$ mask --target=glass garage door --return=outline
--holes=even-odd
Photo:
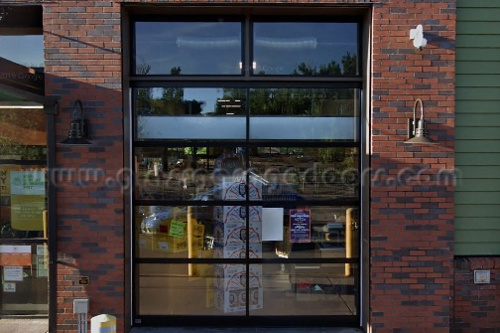
[[[242,22],[188,22],[160,22],[135,22],[135,74],[142,79],[132,83],[133,135],[133,297],[135,325],[148,325],[153,323],[178,324],[251,325],[260,324],[284,326],[301,324],[356,325],[359,321],[359,221],[360,191],[359,176],[361,152],[359,127],[360,117],[360,79],[341,83],[338,77],[347,76],[358,77],[358,24],[354,22],[277,22],[248,18],[254,34],[246,33]],[[244,38],[250,38],[254,48],[251,56],[240,50]],[[298,38],[283,34],[283,28],[299,30],[304,37]],[[161,50],[170,56],[160,59],[156,56]],[[220,62],[210,58],[223,51]],[[343,31],[346,35],[335,37],[332,31]],[[283,59],[277,62],[277,54],[283,54]],[[196,60],[208,62],[203,67]],[[203,73],[203,78],[190,76]],[[160,81],[151,80],[158,74]]]

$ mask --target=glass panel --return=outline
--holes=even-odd
[[[46,121],[43,109],[14,105],[0,109],[0,266],[3,286],[0,291],[0,314],[9,315],[48,314],[48,254],[46,240],[47,236],[46,201]]]
[[[220,182],[224,176],[237,176],[242,180],[241,172],[245,167],[245,158],[241,149],[225,147],[186,147],[168,148],[135,148],[136,190],[136,198],[144,200],[151,199],[174,200],[200,200],[204,201],[216,199],[217,191],[222,190],[215,184]]]
[[[199,258],[201,257],[210,258],[214,257],[213,224],[212,218],[213,214],[211,207],[202,208],[161,206],[140,206],[136,208],[136,221],[137,243],[136,241],[137,256],[145,258]]]
[[[14,108],[0,109],[0,238],[30,238],[43,237],[44,223],[46,175],[45,177],[46,138],[45,115],[43,109],[22,109]]]
[[[136,274],[138,280],[137,297],[138,315],[245,315],[246,303],[246,272],[245,265],[225,265],[193,264],[142,264],[137,266],[138,270]]]
[[[8,245],[0,245],[0,265],[2,277],[2,287],[0,291],[0,314],[7,315],[48,314],[48,252],[47,243],[42,241],[38,244],[31,244],[25,241],[19,240],[15,244],[11,243]]]
[[[280,207],[262,207],[262,249],[264,258],[335,258],[339,259],[350,258],[357,258],[359,243],[358,227],[359,223],[358,212],[357,208],[339,207],[312,207],[292,209]]]
[[[245,177],[241,174],[245,167],[245,157],[242,152],[243,148],[203,147],[155,148],[135,148],[136,176],[136,198],[144,200],[150,199],[159,200],[187,200],[204,201],[217,199],[222,200],[245,200]],[[270,200],[287,197],[286,200],[351,199],[358,197],[359,175],[358,163],[359,155],[358,148],[346,147],[327,147],[323,148],[303,147],[260,147],[250,149],[250,181],[249,188],[252,200]]]
[[[190,88],[176,87],[174,88],[140,88],[134,90],[134,100],[136,120],[136,139],[246,139],[246,95],[245,90],[220,88]]]
[[[255,75],[293,75],[316,76],[359,76],[358,63],[358,23],[296,22],[260,22],[254,23],[253,46],[253,70]]]
[[[43,35],[22,35],[18,36],[0,36],[0,57],[27,67],[40,68],[44,68],[44,58]],[[9,73],[2,73],[2,75],[6,75]]]
[[[138,315],[244,315],[247,304],[251,315],[354,315],[358,312],[356,306],[357,292],[355,274],[345,275],[344,264],[251,264],[248,273],[243,265],[177,264],[140,264],[136,273],[138,280]],[[247,296],[246,287],[248,281],[250,297]],[[357,271],[357,264],[352,267]]]
[[[280,316],[335,315],[357,315],[356,305],[358,296],[356,274],[346,276],[343,264],[260,264],[258,265],[250,265],[250,270],[262,271],[261,287],[262,291],[258,290],[255,294],[263,296],[262,306],[250,312],[250,315],[261,316]],[[352,264],[353,268],[357,272],[357,265]]]
[[[241,55],[242,51],[241,32],[241,23],[235,22],[210,21],[205,22],[135,22],[135,75],[153,75],[157,74],[170,75],[204,75],[208,74],[217,75],[241,75]]]
[[[31,160],[46,160],[46,119],[43,109],[20,108],[15,106],[10,107],[0,108],[0,161],[11,160],[9,161]]]
[[[330,147],[326,148],[300,147],[260,147],[251,150],[250,156],[251,172],[259,177],[263,183],[263,200],[270,200],[302,200],[356,198],[358,194],[359,168],[358,170],[359,150],[355,148]]]
[[[254,259],[262,258],[262,206],[251,206],[247,209],[244,205],[222,205],[220,206],[197,206],[182,207],[160,206],[137,206],[135,223],[136,237],[136,253],[138,257],[147,258],[192,258],[243,259],[247,257],[246,244],[249,237],[248,257]],[[249,227],[248,232],[245,225],[249,220]]]
[[[279,89],[272,88],[252,89],[250,95],[250,139],[274,139],[323,140],[358,141],[358,122],[359,94],[357,89],[325,89],[285,88]],[[287,131],[276,131],[276,128],[287,128]]]

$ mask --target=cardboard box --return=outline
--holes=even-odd
[[[246,289],[240,290],[232,290],[226,291],[219,289],[214,289],[214,306],[221,311],[225,313],[233,312],[246,311],[246,304],[240,300],[240,294],[245,294],[242,298],[246,296]]]
[[[245,265],[238,264],[236,265],[214,265],[214,287],[218,289],[229,290],[246,289],[246,270]],[[262,265],[251,265],[249,273],[249,288],[262,288]]]
[[[222,177],[221,181],[218,185],[218,189],[215,193],[215,199],[222,200],[246,200],[247,195],[246,190],[246,179],[243,175],[242,177]],[[262,183],[258,181],[254,180],[250,180],[248,191],[249,191],[249,200],[262,200]]]
[[[243,243],[238,245],[230,245],[224,246],[218,243],[214,243],[214,258],[246,258],[246,244]],[[262,243],[254,243],[250,244],[249,251],[249,257],[259,259],[257,258],[262,258]]]
[[[245,206],[218,206],[214,208],[214,219],[220,222],[225,223],[239,223],[246,222],[246,215],[247,211]],[[249,222],[262,222],[262,206],[249,206]]]
[[[154,236],[150,234],[146,234],[140,233],[138,236],[138,244],[140,249],[150,250],[154,250],[156,249],[156,245]]]
[[[202,238],[204,237],[204,228],[205,228],[203,224],[198,224],[195,219],[194,221],[191,228],[193,237],[197,237]]]
[[[187,237],[179,238],[170,236],[158,235],[156,238],[156,250],[168,252],[175,253],[183,252],[188,250],[188,246]]]
[[[227,223],[223,223],[218,221],[214,221],[214,242],[223,246],[229,246],[233,245],[235,246],[242,245],[246,244],[247,234],[246,223],[242,222]],[[249,240],[250,244],[258,244],[262,243],[262,222],[250,222],[249,229]]]
[[[230,290],[226,291],[219,289],[214,289],[214,304],[216,308],[225,313],[233,312],[246,311],[246,289],[238,290]],[[250,288],[249,292],[250,294],[250,300],[249,309],[254,310],[263,308],[263,288]]]

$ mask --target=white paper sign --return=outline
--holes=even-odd
[[[15,293],[16,291],[16,284],[12,282],[5,282],[3,285],[3,292],[8,292]]]
[[[262,241],[283,241],[284,212],[284,208],[262,208]]]
[[[11,195],[45,195],[45,173],[42,171],[11,171],[10,175],[11,185]]]
[[[0,245],[0,253],[31,253],[31,246],[29,245]]]
[[[45,245],[37,245],[36,248],[36,254],[39,255],[44,255],[48,254],[47,246]]]
[[[4,281],[23,281],[23,267],[21,266],[5,266],[4,269]]]
[[[37,271],[36,269],[37,275],[37,277],[48,277],[48,257],[45,255],[37,255],[36,257],[37,267],[36,265]]]

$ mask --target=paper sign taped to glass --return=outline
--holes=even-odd
[[[45,206],[45,175],[43,171],[10,171],[11,210],[11,225],[13,230],[34,231],[43,231],[43,222]]]

